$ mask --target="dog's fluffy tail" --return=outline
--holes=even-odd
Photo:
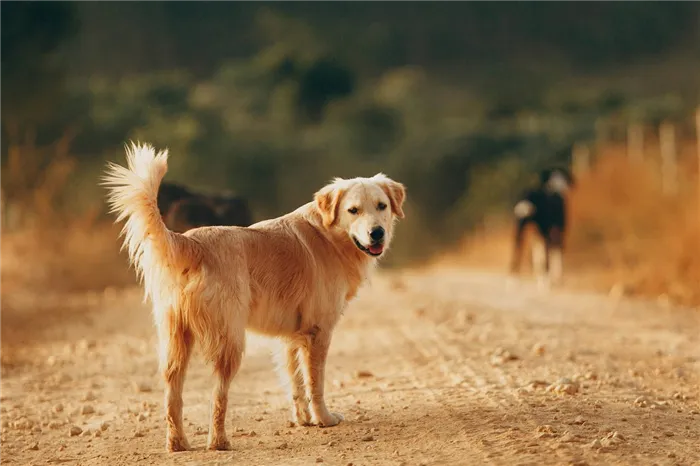
[[[196,242],[167,228],[160,214],[157,203],[158,188],[167,170],[168,150],[157,151],[149,144],[132,143],[126,146],[127,168],[110,162],[102,182],[108,189],[108,201],[112,212],[117,214],[117,222],[126,221],[122,231],[124,242],[122,248],[126,248],[131,262],[135,267],[138,278],[144,282],[146,296],[154,300],[164,297],[163,293],[177,285],[179,280],[199,264],[200,252]]]

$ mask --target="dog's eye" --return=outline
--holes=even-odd
[[[358,208],[356,207],[351,207],[353,208],[349,208],[348,211],[349,213],[354,215],[358,213]]]
[[[377,206],[377,209],[380,211],[386,210],[387,206],[385,203],[381,202],[379,202]]]

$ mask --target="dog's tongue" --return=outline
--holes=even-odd
[[[381,244],[375,244],[377,245],[372,245],[368,248],[369,250],[372,254],[378,254],[382,253],[384,246]]]

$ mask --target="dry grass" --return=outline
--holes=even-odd
[[[128,270],[127,259],[120,254],[117,240],[118,228],[108,222],[90,223],[86,224],[82,221],[75,221],[68,224],[52,228],[40,227],[8,233],[3,233],[1,243],[2,260],[1,265],[3,295],[19,291],[41,293],[47,291],[101,291],[109,287],[123,287],[134,283],[133,273]]]
[[[75,177],[76,160],[70,155],[70,147],[75,131],[68,130],[54,142],[41,146],[35,144],[35,134],[31,131],[21,132],[15,128],[9,127],[10,138],[7,163],[3,170],[2,197],[3,230],[0,243],[3,298],[12,293],[39,294],[48,292],[101,291],[108,287],[120,287],[134,282],[124,257],[120,257],[117,239],[119,228],[100,216],[102,200],[95,201],[93,210],[80,214],[71,213],[75,207],[61,202],[62,197]]]
[[[571,226],[567,254],[567,280],[570,285],[607,291],[613,287],[622,288],[629,294],[655,297],[666,295],[677,303],[700,305],[700,212],[697,189],[697,159],[694,142],[683,146],[678,195],[671,197],[663,196],[659,188],[658,162],[632,164],[624,157],[625,147],[610,146],[599,152],[598,162],[590,172],[578,178],[578,185],[571,198]],[[70,221],[58,221],[46,213],[48,196],[35,194],[34,205],[39,198],[43,221],[12,231],[3,230],[1,241],[2,295],[20,291],[26,293],[100,291],[134,284],[133,273],[128,269],[126,258],[119,253],[118,227],[95,213]],[[512,226],[508,218],[466,238],[461,249],[440,258],[436,265],[448,263],[465,265],[506,272],[511,258]],[[658,159],[658,149],[650,146],[647,155],[648,160]]]
[[[679,195],[665,197],[660,190],[658,163],[651,157],[658,153],[653,146],[648,149],[648,163],[632,164],[626,159],[624,147],[609,146],[599,152],[598,162],[589,173],[579,176],[577,187],[571,198],[571,227],[568,238],[567,265],[568,283],[573,286],[609,291],[613,287],[628,294],[650,297],[666,296],[674,302],[689,305],[700,305],[700,209],[697,190],[697,159],[694,142],[682,146],[679,174]],[[442,258],[439,263],[448,262],[506,271],[511,257],[512,225],[507,223],[502,226],[478,232],[466,238],[459,253]]]

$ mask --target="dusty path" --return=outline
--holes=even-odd
[[[543,297],[529,284],[491,275],[444,269],[439,271],[380,275],[349,309],[334,339],[328,370],[328,401],[331,408],[346,415],[345,423],[330,429],[287,427],[287,407],[263,343],[252,340],[243,367],[231,390],[228,427],[234,452],[204,452],[211,380],[209,370],[195,357],[185,387],[185,414],[189,438],[196,452],[164,454],[161,383],[157,371],[154,334],[148,310],[141,302],[138,289],[106,296],[44,297],[28,303],[17,297],[3,301],[2,464],[208,464],[277,465],[315,464],[352,465],[483,464],[530,465],[700,464],[700,312],[613,301],[609,298],[559,292]]]

